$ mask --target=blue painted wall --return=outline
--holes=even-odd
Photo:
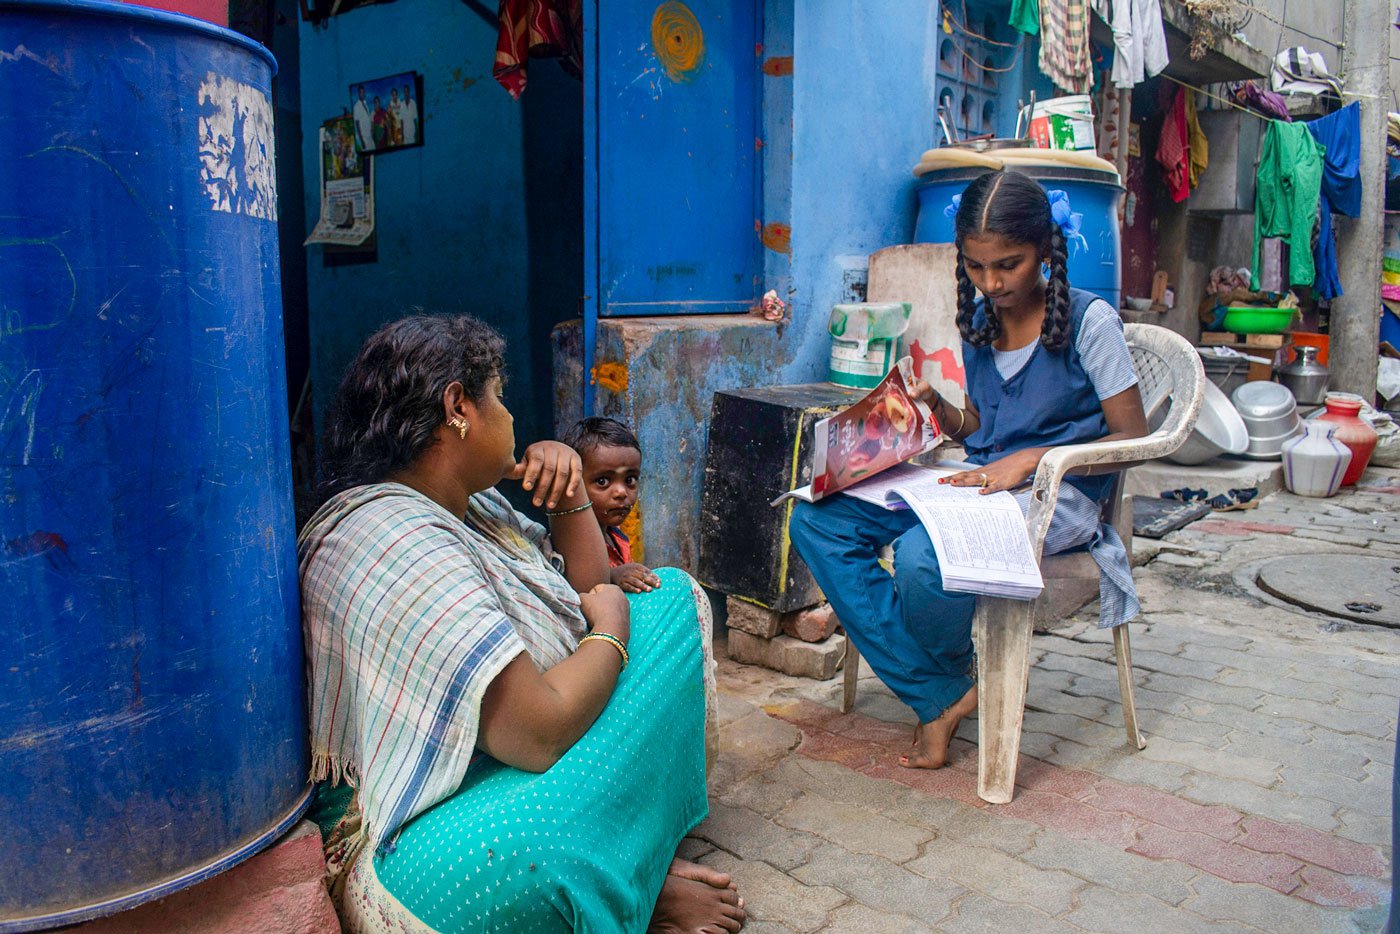
[[[419,0],[358,8],[318,26],[301,25],[301,107],[308,225],[319,215],[317,136],[320,123],[348,107],[350,83],[412,70],[423,74],[424,146],[377,156],[375,168],[378,262],[325,269],[318,245],[308,248],[307,280],[315,409],[318,424],[344,368],[369,333],[418,305],[433,311],[470,311],[500,329],[508,341],[511,379],[507,394],[522,444],[549,434],[551,417],[549,329],[558,321],[577,315],[582,285],[582,117],[580,84],[548,59],[530,62],[528,88],[521,102],[513,101],[491,76],[497,30],[458,0]]]
[[[869,252],[911,240],[914,222],[913,165],[934,140],[934,96],[938,26],[937,6],[897,0],[873,0],[860,4],[833,4],[819,0],[777,0],[794,4],[790,38],[794,65],[791,79],[766,78],[765,89],[780,80],[792,81],[790,113],[782,113],[780,97],[765,98],[765,126],[776,127],[791,121],[791,167],[790,174],[792,323],[788,359],[777,379],[762,382],[794,383],[825,378],[830,345],[826,325],[831,306],[841,300],[845,268],[863,268]],[[765,46],[782,47],[783,23],[770,12]],[[764,191],[766,202],[780,197]]]

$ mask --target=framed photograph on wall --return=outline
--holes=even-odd
[[[358,151],[377,155],[399,149],[423,145],[422,97],[422,77],[416,72],[404,73],[353,84],[350,88],[350,114],[353,121],[355,146]]]

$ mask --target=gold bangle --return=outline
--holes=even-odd
[[[580,640],[579,645],[591,640],[601,640],[613,646],[619,653],[621,657],[621,670],[625,670],[630,660],[627,648],[619,638],[607,633],[594,631],[587,634]]]
[[[948,433],[950,437],[954,437],[964,429],[965,425],[965,412],[962,408],[955,409],[959,415],[959,426]],[[947,402],[940,397],[941,408],[946,409]]]
[[[591,500],[587,500],[582,504],[572,508],[554,511],[546,511],[545,515],[550,519],[571,515],[591,508],[593,504]]]

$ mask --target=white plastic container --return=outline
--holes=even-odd
[[[1037,102],[1029,114],[1030,138],[1036,148],[1084,151],[1097,151],[1097,141],[1091,96],[1087,95],[1071,95]],[[1023,119],[1027,116],[1023,110]]]

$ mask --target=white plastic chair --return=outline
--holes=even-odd
[[[1041,553],[1063,477],[1073,469],[1093,465],[1130,465],[1169,454],[1182,445],[1194,427],[1203,400],[1205,378],[1201,360],[1192,345],[1176,333],[1155,325],[1127,324],[1124,332],[1139,378],[1139,388],[1150,424],[1159,426],[1148,435],[1137,439],[1055,447],[1043,455],[1033,482],[1031,504],[1025,521],[1033,550],[1047,579],[1080,573],[1098,578],[1098,568],[1080,552],[1041,557]],[[990,803],[1006,803],[1012,800],[1024,712],[1036,602],[982,596],[978,599],[974,619],[978,664],[979,705],[978,718],[979,750],[978,795]],[[1137,727],[1128,627],[1124,624],[1113,629],[1119,683],[1128,741],[1140,750],[1147,743]],[[842,710],[847,713],[854,703],[860,656],[848,638]],[[1115,491],[1105,509],[1105,521],[1114,523],[1123,498]]]

